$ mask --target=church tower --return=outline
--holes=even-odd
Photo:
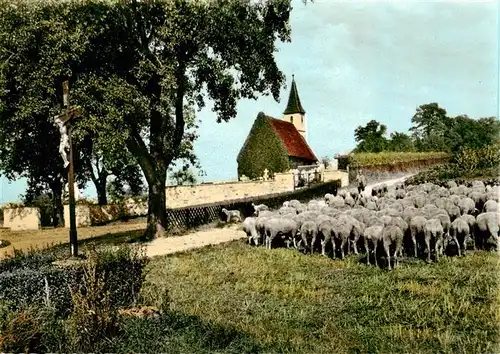
[[[301,104],[296,85],[294,78],[294,75],[292,75],[292,84],[287,106],[283,114],[283,120],[284,120],[293,124],[301,135],[307,140],[306,131],[306,122],[305,113],[306,113]]]

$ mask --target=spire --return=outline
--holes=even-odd
[[[292,84],[288,102],[287,106],[283,114],[291,114],[298,113],[305,114],[305,111],[302,106],[300,100],[298,93],[298,92],[294,78],[294,75],[292,75]]]

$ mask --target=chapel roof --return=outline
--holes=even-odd
[[[292,77],[292,84],[290,92],[287,106],[283,114],[291,114],[298,113],[305,114],[305,111],[301,104],[296,84],[294,78],[293,74]]]
[[[286,147],[289,156],[301,158],[314,161],[318,161],[318,160],[302,135],[298,131],[295,126],[291,123],[286,121],[266,116],[269,120],[273,128],[277,135]]]

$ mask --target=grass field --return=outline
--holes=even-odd
[[[332,260],[319,255],[305,256],[293,250],[279,249],[269,250],[248,246],[242,240],[222,245],[214,246],[187,253],[154,258],[148,267],[149,271],[143,290],[144,298],[160,307],[166,289],[169,294],[169,307],[176,315],[163,324],[155,320],[129,322],[127,335],[115,342],[114,350],[160,352],[258,352],[349,353],[362,352],[405,353],[441,352],[452,353],[475,353],[498,352],[500,313],[500,300],[498,272],[499,258],[493,253],[478,251],[464,258],[446,257],[437,264],[426,264],[421,260],[409,259],[391,272],[362,264],[354,257],[344,260]]]

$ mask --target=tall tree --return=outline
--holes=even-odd
[[[290,41],[289,17],[290,11],[290,0],[280,0],[265,2],[256,2],[235,0],[199,1],[176,0],[151,2],[125,1],[118,4],[99,5],[98,11],[93,3],[81,4],[92,16],[80,13],[81,22],[92,22],[94,27],[100,28],[90,42],[88,58],[83,67],[105,81],[108,109],[105,117],[109,127],[113,126],[115,135],[121,137],[128,149],[136,158],[145,176],[149,190],[148,235],[160,235],[167,225],[165,192],[166,172],[170,164],[179,157],[186,137],[186,112],[194,106],[203,108],[206,96],[213,100],[218,122],[226,121],[236,116],[236,103],[239,98],[256,98],[258,93],[271,94],[278,100],[280,88],[284,82],[284,76],[279,70],[275,62],[276,40]]]
[[[387,131],[387,127],[375,120],[372,120],[365,125],[367,126],[358,126],[355,130],[355,139],[358,144],[355,149],[356,152],[380,152],[385,150],[387,146],[387,140],[385,136]]]
[[[390,139],[388,143],[387,149],[391,151],[400,152],[408,152],[415,151],[414,143],[411,136],[405,133],[398,132],[394,132],[390,134]]]
[[[441,107],[436,103],[430,103],[428,104],[420,105],[417,109],[415,114],[410,121],[414,124],[410,129],[412,133],[419,151],[449,151],[449,144],[450,140],[447,136],[448,128],[450,124],[450,120],[445,109]]]
[[[41,2],[29,2],[0,0],[0,119],[1,123],[0,136],[0,172],[10,180],[25,177],[31,190],[51,190],[56,208],[55,223],[62,223],[63,208],[61,199],[63,187],[62,179],[66,176],[58,150],[59,132],[52,122],[52,116],[61,113],[62,99],[61,80],[69,73],[71,64],[81,54],[85,37],[83,33],[69,30],[72,25],[66,18],[70,18],[71,4],[67,3],[60,4],[57,11]],[[74,159],[77,182],[85,183],[85,174],[81,172],[80,155],[76,154]]]

